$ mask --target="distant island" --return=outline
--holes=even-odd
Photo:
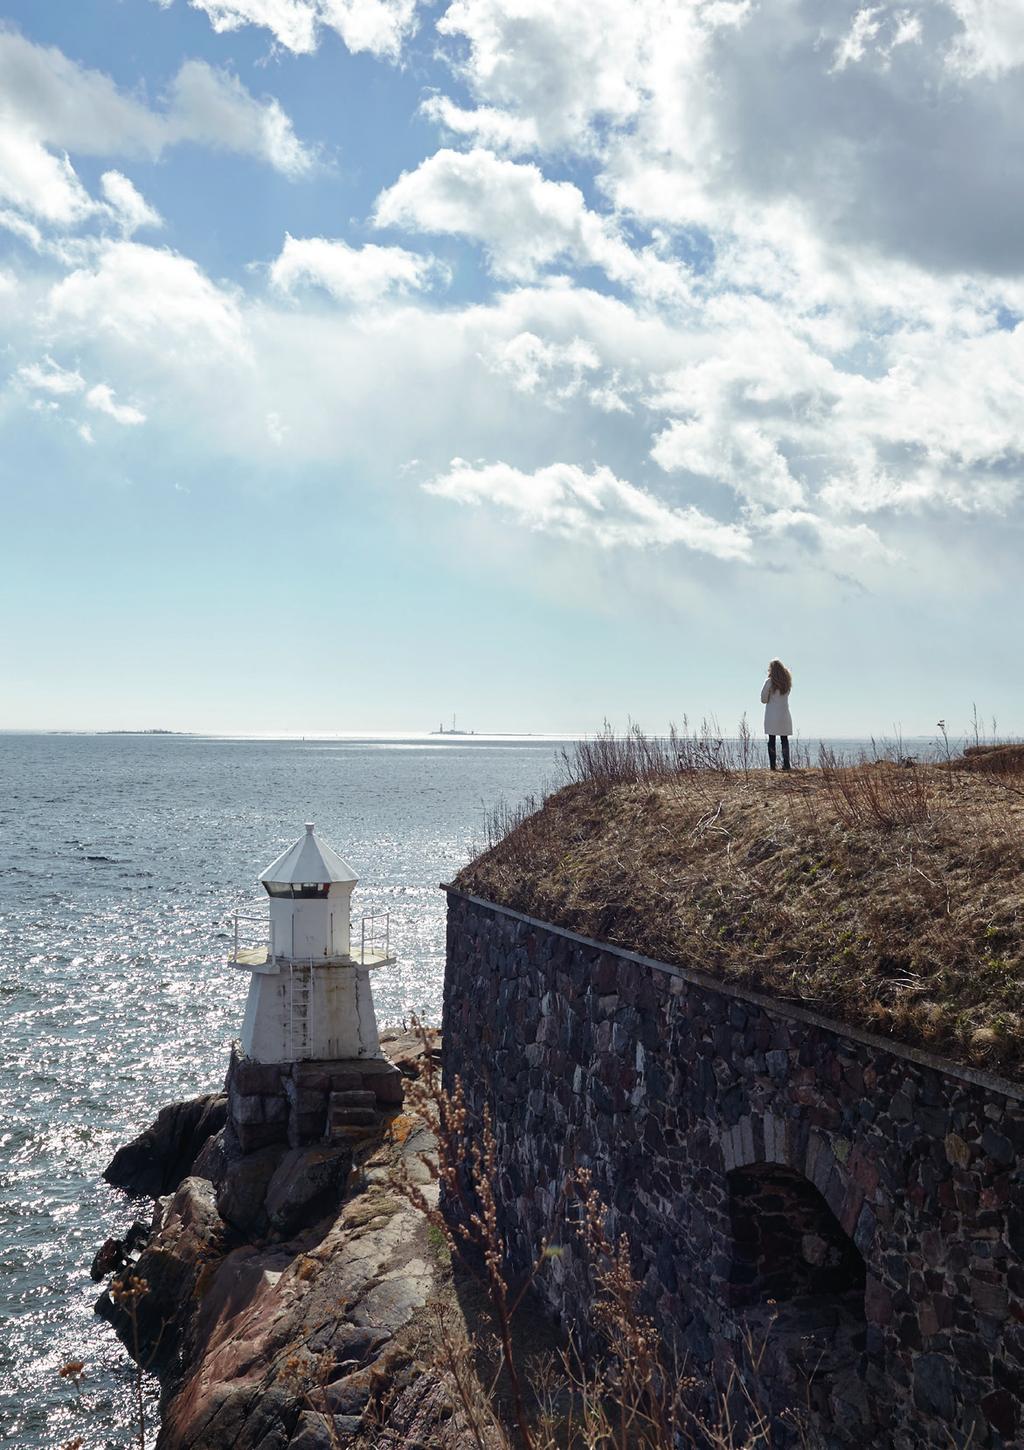
[[[141,730],[119,729],[96,732],[102,735],[136,735],[159,736],[180,736],[190,732],[186,732],[159,728]]]
[[[476,731],[460,729],[456,727],[456,718],[453,713],[451,727],[447,729],[442,721],[436,731],[430,731],[431,735],[447,735],[470,736],[475,735]]]

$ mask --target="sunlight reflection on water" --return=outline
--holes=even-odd
[[[114,1150],[146,1125],[164,1103],[218,1087],[240,1022],[247,979],[224,966],[230,913],[261,907],[257,873],[312,820],[359,872],[355,915],[387,910],[400,962],[374,979],[375,999],[382,1026],[415,1011],[430,1020],[439,1015],[444,947],[444,899],[438,889],[481,843],[484,810],[502,797],[515,801],[555,781],[557,744],[551,741],[311,742],[139,737],[0,736],[0,988],[5,1028],[0,1044],[0,1275],[0,1442],[33,1450],[62,1444],[88,1428],[88,1446],[124,1450],[133,1443],[129,1426],[130,1366],[112,1334],[91,1312],[96,1293],[87,1269],[102,1239],[126,1229],[137,1207],[99,1179]],[[87,1363],[82,1406],[57,1371],[75,1357]]]

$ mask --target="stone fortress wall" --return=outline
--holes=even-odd
[[[449,889],[447,967],[442,1035],[445,1082],[460,1076],[472,1111],[491,1105],[499,1149],[498,1203],[516,1268],[524,1271],[553,1222],[565,1176],[585,1167],[609,1210],[609,1232],[628,1234],[648,1313],[703,1368],[727,1364],[743,1334],[768,1335],[764,1371],[774,1397],[808,1400],[829,1444],[919,1449],[950,1445],[998,1450],[1024,1442],[1024,1089],[828,1021],[791,1004],[614,948]],[[537,1281],[551,1311],[566,1324],[587,1324],[590,1280],[568,1239]]]

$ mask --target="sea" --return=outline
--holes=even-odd
[[[570,743],[547,737],[427,736],[325,739],[220,738],[162,735],[0,735],[0,1445],[55,1450],[83,1437],[85,1450],[127,1450],[138,1443],[132,1415],[133,1367],[110,1329],[92,1312],[98,1291],[88,1272],[96,1248],[151,1207],[103,1184],[101,1174],[116,1149],[146,1127],[164,1104],[220,1088],[242,1017],[248,976],[225,965],[236,913],[264,913],[258,874],[312,821],[358,872],[354,917],[387,912],[396,963],[373,977],[380,1025],[440,1021],[446,901],[439,887],[485,844],[487,815],[494,807],[539,797],[564,779],[560,753]],[[146,1380],[146,1413],[155,1431],[157,1385]],[[870,741],[824,742],[853,756]],[[74,1361],[85,1365],[79,1386],[60,1371]],[[815,759],[817,742],[807,743],[797,760]],[[932,750],[934,742],[913,741],[914,751]]]
[[[133,1367],[112,1332],[92,1311],[99,1290],[88,1273],[95,1250],[110,1235],[121,1235],[147,1203],[129,1200],[100,1177],[113,1152],[151,1122],[162,1105],[221,1087],[232,1040],[239,1036],[248,976],[225,965],[236,913],[266,911],[257,875],[312,822],[358,873],[353,917],[387,911],[396,964],[374,975],[375,1004],[381,1026],[440,1019],[446,902],[439,888],[484,844],[486,814],[502,801],[514,804],[559,782],[559,742],[549,738],[438,737],[258,740],[169,735],[0,735],[0,1445],[55,1450],[83,1437],[86,1450],[127,1450],[138,1443],[132,1415]],[[150,1445],[156,1430],[156,1384],[146,1381]],[[76,1360],[85,1364],[79,1387],[60,1370]]]

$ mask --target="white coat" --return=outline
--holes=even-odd
[[[792,720],[789,705],[789,695],[784,695],[772,686],[771,680],[767,679],[760,694],[761,702],[765,704],[764,731],[765,735],[775,735],[790,736],[793,732]]]

